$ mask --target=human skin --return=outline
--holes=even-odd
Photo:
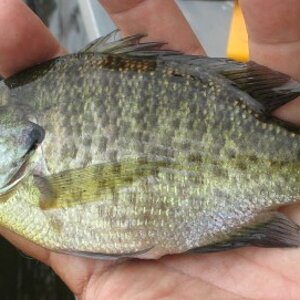
[[[245,299],[282,300],[299,299],[300,291],[300,249],[267,249],[255,248],[239,249],[222,253],[199,255],[175,255],[152,261],[128,261],[116,263],[108,261],[97,261],[54,253],[33,244],[0,227],[0,233],[21,250],[50,266],[65,282],[80,300],[117,299],[201,299],[209,300],[218,299],[240,300]],[[253,60],[289,74],[300,81],[300,63],[295,58],[300,57],[300,2],[296,0],[239,0],[245,15],[249,33],[250,53]],[[0,0],[0,73],[5,77],[29,66],[66,53],[42,24],[20,0]],[[190,53],[204,54],[203,50],[172,0],[101,0],[117,25],[125,35],[143,31],[149,34],[148,39],[168,41],[168,48],[181,50]],[[300,124],[300,104],[298,99],[276,111],[276,115],[289,121]],[[300,208],[295,205],[282,210],[300,224]]]

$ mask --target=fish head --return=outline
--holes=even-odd
[[[28,120],[24,119],[22,115],[15,109],[9,106],[1,106],[0,109],[0,192],[4,192],[21,180],[25,175],[35,153],[38,147],[42,143],[45,134],[43,128],[36,124]]]

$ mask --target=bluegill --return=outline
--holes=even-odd
[[[223,58],[213,58],[188,55],[161,49],[162,42],[141,43],[142,34],[111,41],[111,34],[93,42],[80,52],[60,57],[33,67],[0,82],[0,225],[5,227],[41,246],[59,252],[95,258],[117,258],[124,257],[157,258],[167,254],[190,252],[212,252],[247,246],[274,247],[295,247],[300,245],[300,227],[283,214],[277,212],[277,207],[300,201],[300,146],[299,127],[273,117],[272,112],[300,95],[300,84],[288,76],[252,62],[240,63]]]

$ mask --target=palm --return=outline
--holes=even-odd
[[[292,263],[300,256],[300,252],[296,250],[292,251],[251,249],[245,249],[211,255],[178,256],[166,257],[157,261],[145,262],[132,261],[110,266],[103,275],[97,275],[90,285],[89,292],[98,296],[93,299],[106,299],[105,295],[110,295],[110,299],[138,299],[143,292],[143,299],[158,299],[170,296],[174,299],[273,299],[295,299],[300,291],[300,268]],[[123,283],[118,286],[118,282]]]
[[[275,249],[247,248],[213,254],[191,255],[176,255],[164,257],[158,260],[146,261],[139,260],[117,261],[109,261],[93,260],[53,253],[32,244],[16,236],[4,232],[1,232],[20,248],[51,266],[70,288],[81,299],[142,299],[158,299],[162,298],[181,299],[204,299],[208,300],[215,299],[229,300],[250,299],[273,299],[297,299],[300,292],[300,267],[298,263],[300,258],[300,249]]]
[[[166,257],[156,261],[126,261],[118,263],[93,262],[95,270],[87,283],[86,293],[82,299],[140,299],[142,294],[142,299],[160,299],[168,296],[174,299],[266,299],[296,299],[300,292],[300,267],[294,262],[300,259],[300,250],[259,249],[251,248],[221,253],[202,255],[194,255],[186,256],[182,255]]]
[[[267,249],[249,248],[207,255],[171,256],[155,261],[125,261],[121,262],[95,261],[53,253],[25,241],[0,228],[0,233],[25,252],[50,265],[60,276],[80,299],[155,299],[159,298],[186,299],[254,299],[297,299],[300,292],[300,253],[300,249]],[[250,47],[252,59],[290,74],[300,80],[300,61],[291,58],[299,57],[300,51],[300,6],[298,0],[264,0],[239,0],[245,11],[250,37]],[[63,51],[38,20],[31,15],[20,0],[0,0],[0,67],[0,73],[7,76],[34,63],[45,60],[62,53]],[[176,9],[172,0],[159,1],[155,0],[101,0],[119,27],[127,34],[139,31],[147,31],[152,39],[169,41],[169,48],[201,53],[202,49]],[[300,106],[295,103],[288,108],[280,110],[277,115],[299,124]],[[300,208],[290,208],[296,219],[299,214]],[[28,43],[29,37],[35,37],[33,43]]]

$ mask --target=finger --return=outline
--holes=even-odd
[[[260,62],[266,63],[274,68],[278,69],[283,72],[288,73],[300,81],[300,60],[294,59],[300,55],[300,4],[299,0],[266,0],[262,1],[258,0],[241,0],[240,3],[244,13],[247,25],[249,36],[251,57]]]
[[[6,77],[12,75],[20,70],[62,54],[64,51],[56,40],[37,16],[20,0],[0,0],[0,74]]]
[[[192,54],[204,54],[204,51],[199,41],[178,7],[173,0],[129,0],[125,1],[115,0],[99,0],[110,15],[113,20],[124,35],[129,35],[137,33],[144,32],[148,34],[148,40],[154,40],[163,41],[168,43],[167,47],[173,50],[180,50]]]
[[[299,0],[263,0],[240,0],[240,4],[244,14],[249,35],[249,43],[251,59],[257,62],[268,66],[272,68],[290,75],[295,79],[300,81],[300,60],[296,58],[300,57],[300,4]],[[300,125],[300,99],[298,99],[277,110],[274,114],[278,117],[293,123]]]
[[[47,264],[49,264],[49,258],[50,252],[45,249],[32,243],[17,235],[3,228],[0,228],[0,233],[3,237],[9,241],[16,247],[26,254],[39,260]]]

